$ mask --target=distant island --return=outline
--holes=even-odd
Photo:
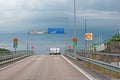
[[[0,48],[0,52],[6,51],[4,52],[9,52],[9,50],[8,49]]]
[[[10,53],[11,55],[10,50],[2,48],[0,48],[0,56],[10,55]]]

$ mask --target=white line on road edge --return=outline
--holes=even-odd
[[[96,79],[86,72],[79,67],[72,63],[72,62],[62,55],[61,55],[66,61],[74,67],[80,72],[88,78],[88,79],[92,80],[96,80]]]
[[[73,59],[77,59],[76,58],[69,55],[66,55]]]
[[[21,62],[25,60],[26,58],[23,59],[22,59],[13,63],[14,64],[9,64],[8,66],[1,68],[0,67],[0,71],[4,70],[12,66]],[[30,55],[29,57],[26,57],[28,58],[31,57]]]

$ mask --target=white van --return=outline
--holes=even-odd
[[[50,55],[54,54],[52,55],[62,54],[60,52],[60,48],[50,48]]]

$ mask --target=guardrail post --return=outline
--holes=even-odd
[[[117,60],[117,66],[119,66],[119,56],[116,56]]]

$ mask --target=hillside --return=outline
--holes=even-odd
[[[114,35],[113,35],[111,39],[107,40],[105,44],[107,46],[106,49],[102,52],[111,53],[120,53],[120,34],[116,34]]]
[[[7,51],[5,52],[9,52],[9,50],[1,48],[0,47],[0,52]]]
[[[1,48],[0,49],[0,56],[10,55],[11,54],[9,50]]]

